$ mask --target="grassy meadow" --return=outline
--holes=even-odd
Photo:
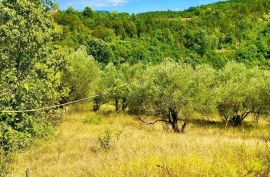
[[[208,4],[202,0],[190,0],[185,4],[173,1],[156,0],[157,10],[144,1],[132,2],[138,4],[133,7],[128,0],[78,0],[71,3],[63,0],[0,0],[0,177],[270,177],[270,10],[270,0],[230,0]],[[188,9],[181,11],[175,10],[184,5],[181,9]],[[144,9],[143,13],[139,13],[140,6]]]
[[[27,169],[31,177],[135,177],[191,177],[195,176],[224,177],[252,176],[270,177],[270,122],[263,119],[256,125],[247,121],[242,127],[225,129],[223,124],[217,116],[210,119],[197,118],[191,121],[186,130],[186,134],[178,134],[171,132],[171,129],[159,123],[154,125],[144,125],[134,117],[126,114],[116,114],[111,106],[103,106],[98,113],[89,112],[90,108],[87,104],[78,106],[75,110],[66,113],[63,123],[57,128],[54,135],[45,140],[40,140],[26,150],[18,153],[13,172],[11,177],[24,177]],[[248,121],[253,121],[250,117]]]

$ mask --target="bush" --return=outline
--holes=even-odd
[[[111,149],[111,147],[117,143],[118,140],[119,142],[120,137],[123,132],[123,130],[118,130],[117,132],[113,132],[109,130],[106,130],[104,134],[99,137],[98,140],[99,147],[103,149],[103,150],[107,150]]]
[[[104,135],[98,138],[98,141],[101,148],[105,150],[109,150],[111,147],[111,142],[112,138],[111,136],[111,132],[107,130]]]

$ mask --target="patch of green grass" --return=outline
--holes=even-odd
[[[100,115],[94,115],[90,114],[92,115],[87,115],[87,116],[84,121],[84,123],[94,125],[98,125],[102,123],[102,121],[103,117]]]

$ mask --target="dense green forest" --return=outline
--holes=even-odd
[[[0,144],[0,176],[6,176],[12,169],[13,153],[26,148],[38,138],[43,138],[53,133],[54,129],[62,120],[63,106],[57,106],[50,110],[48,107],[90,97],[92,98],[93,111],[98,112],[101,106],[107,104],[113,104],[116,112],[126,112],[131,115],[142,116],[154,116],[154,122],[162,122],[167,125],[176,133],[185,132],[194,112],[203,115],[219,114],[225,128],[242,126],[248,117],[253,117],[257,122],[264,115],[269,115],[270,101],[270,5],[269,0],[234,0],[193,8],[181,12],[174,11],[152,12],[140,14],[133,14],[114,12],[96,12],[88,6],[81,12],[71,7],[63,11],[57,9],[57,5],[48,0],[1,0],[0,5]],[[30,111],[39,108],[46,108],[38,111]]]
[[[81,12],[77,11],[72,8],[59,12],[54,15],[55,21],[63,27],[63,33],[61,37],[58,41],[61,45],[76,48],[84,44],[87,48],[87,52],[100,62],[105,63],[111,62],[116,63],[126,63],[133,64],[141,61],[145,63],[159,63],[166,57],[194,65],[205,63],[211,64],[218,69],[226,64],[229,61],[243,62],[252,65],[256,65],[268,67],[270,54],[269,55],[270,40],[269,29],[270,7],[268,0],[234,0],[227,2],[221,2],[210,5],[192,8],[182,12],[173,11],[157,12],[152,12],[140,14],[132,14],[113,12],[109,13],[105,12],[96,12],[88,7]]]

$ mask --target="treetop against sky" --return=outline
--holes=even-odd
[[[208,4],[220,1],[222,0],[54,0],[59,4],[61,9],[65,9],[69,7],[72,7],[76,9],[81,10],[85,8],[83,7],[89,6],[95,9],[95,10],[99,10],[114,11],[114,10],[122,12],[137,13],[151,11],[172,10],[182,10],[186,9],[190,7],[201,5]]]

